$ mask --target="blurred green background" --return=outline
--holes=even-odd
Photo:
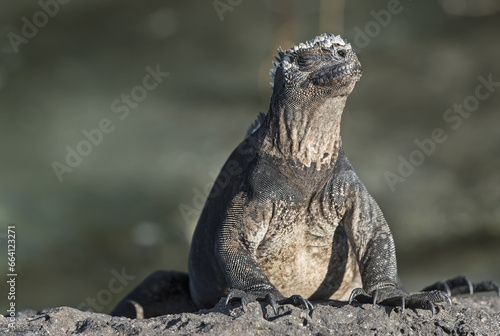
[[[500,3],[492,0],[365,1],[193,1],[69,0],[17,1],[1,0],[0,7],[0,209],[1,273],[7,275],[6,226],[15,224],[17,236],[17,308],[41,308],[65,305],[76,307],[94,298],[98,311],[109,312],[115,303],[151,272],[158,269],[186,270],[190,238],[196,221],[199,199],[259,111],[266,111],[270,95],[268,70],[278,47],[288,48],[324,32],[342,34],[355,46],[364,70],[363,76],[347,103],[342,132],[345,150],[357,172],[383,210],[395,236],[400,274],[406,289],[417,290],[434,281],[465,273],[473,280],[490,279],[499,281],[500,225],[500,86],[476,107],[457,129],[443,119],[445,111],[475,95],[480,76],[500,82]],[[434,128],[443,128],[447,137],[406,179],[390,188],[384,174],[397,172],[401,156],[406,159],[418,148],[414,141],[430,138]],[[66,163],[67,145],[74,150],[85,137],[81,131],[96,129],[104,118],[112,121],[113,131],[103,137],[78,164],[58,180],[52,162]],[[139,89],[148,70],[157,66],[170,75],[151,92]],[[116,113],[116,98],[147,92],[124,119],[124,112]],[[5,313],[7,288],[3,280],[0,285],[0,309]],[[109,284],[122,270],[128,275],[118,288]],[[178,206],[191,206],[194,211],[183,217]],[[23,26],[37,22],[36,32]]]

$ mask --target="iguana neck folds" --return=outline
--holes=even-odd
[[[337,157],[338,149],[341,145],[340,130],[341,116],[348,96],[326,98],[322,104],[318,105],[313,110],[306,102],[272,108],[269,113],[271,122],[262,128],[265,133],[264,142],[270,155],[292,160],[309,168],[314,163],[316,170],[325,170],[325,166],[333,166]]]

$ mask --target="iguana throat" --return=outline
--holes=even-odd
[[[287,158],[299,164],[309,167],[314,163],[317,170],[324,168],[324,165],[334,165],[341,142],[340,132],[341,116],[347,97],[332,97],[325,100],[312,111],[306,101],[302,104],[278,106],[271,108],[269,114],[274,115],[270,119],[266,132],[265,140],[269,145],[272,155],[278,155],[281,157]]]

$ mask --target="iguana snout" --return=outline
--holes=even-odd
[[[298,89],[303,90],[312,87],[313,91],[315,87],[330,89],[328,96],[337,96],[349,94],[352,90],[356,82],[360,79],[362,71],[360,63],[351,45],[340,37],[332,34],[323,34],[310,41],[300,44],[286,51],[280,50],[278,52],[279,56],[274,63],[274,69],[270,70],[273,81],[272,85],[277,88],[283,86],[290,90]]]

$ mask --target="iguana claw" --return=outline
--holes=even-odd
[[[233,289],[228,293],[225,304],[227,306],[230,301],[234,299],[239,299],[241,302],[242,308],[245,313],[247,312],[247,308],[246,307],[248,303],[256,300],[256,297],[250,294],[249,294],[242,290],[237,289]]]
[[[348,302],[350,304],[352,304],[353,298],[354,300],[357,296],[362,295],[368,296],[368,294],[361,288],[355,288],[351,293]]]
[[[276,300],[269,294],[267,294],[265,298],[266,302],[268,302],[271,306],[275,315],[277,315],[277,309]]]
[[[370,295],[361,288],[357,288],[352,291],[349,298],[349,304],[351,304],[354,299],[361,303],[371,303],[374,305],[379,304],[393,306],[401,306],[401,312],[404,313],[407,307],[414,308],[429,309],[434,316],[435,312],[435,304],[449,303],[451,305],[451,300],[447,293],[443,291],[437,290],[429,292],[406,293],[401,290],[396,288],[387,287],[383,288],[375,289],[371,295]]]
[[[311,311],[315,309],[314,308],[310,301],[306,300],[302,296],[298,295],[292,295],[291,297],[283,299],[278,303],[283,304],[291,304],[295,306],[301,306]]]
[[[492,291],[496,292],[497,296],[499,296],[500,298],[500,287],[496,282],[492,281],[485,281],[475,284],[474,283],[474,288],[475,292],[485,292]]]
[[[310,302],[299,295],[292,295],[291,297],[278,300],[278,302],[271,293],[266,294],[262,298],[262,295],[245,292],[244,290],[232,289],[228,294],[226,298],[225,305],[228,305],[231,300],[236,299],[241,300],[242,308],[245,313],[248,311],[246,307],[249,302],[256,301],[263,301],[271,305],[272,308],[275,315],[279,314],[278,313],[277,308],[277,304],[283,305],[284,304],[291,304],[295,306],[302,307],[311,311],[315,308],[313,306]],[[274,296],[282,296],[278,293],[279,294]]]

